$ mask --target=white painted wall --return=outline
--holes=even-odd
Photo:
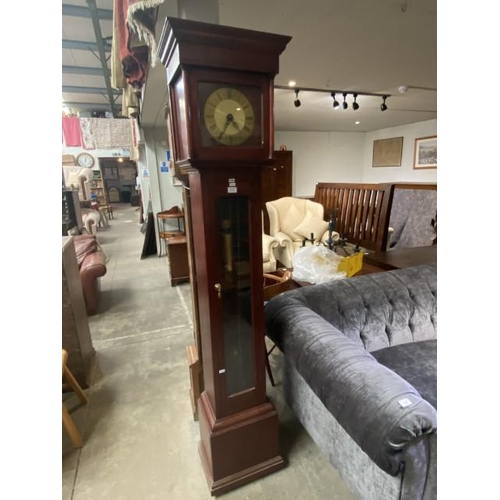
[[[275,149],[279,149],[281,145],[286,145],[287,149],[293,151],[293,171],[292,192],[293,196],[313,196],[316,182],[351,182],[355,183],[402,182],[437,182],[437,169],[413,170],[414,138],[437,135],[437,119],[404,126],[391,128],[365,133],[311,132],[275,131]],[[404,136],[403,144],[402,165],[398,167],[372,167],[373,140]]]
[[[366,133],[363,164],[361,177],[363,182],[369,183],[388,182],[437,182],[437,169],[427,169],[413,170],[413,164],[414,146],[416,138],[437,135],[437,120],[431,120],[398,127],[383,129],[373,132]],[[372,167],[373,141],[375,140],[403,136],[403,142],[402,163],[400,167]]]
[[[361,169],[364,147],[364,133],[307,132],[285,131],[275,131],[275,150],[279,149],[281,145],[286,145],[287,149],[293,151],[293,171],[292,192],[293,196],[313,196],[316,182],[361,182]]]
[[[166,153],[170,148],[167,138],[167,129],[163,127],[156,127],[144,129],[146,142],[149,153],[148,158],[151,180],[155,177],[157,180],[157,189],[152,198],[158,197],[157,202],[154,208],[155,212],[164,210],[176,205],[182,208],[182,187],[173,185],[173,173],[170,169],[166,172],[161,172],[161,162],[166,162]]]
[[[166,161],[166,152],[169,147],[167,139],[167,132],[166,127],[143,128],[145,140],[145,150],[149,179],[142,178],[141,182],[150,195],[152,204],[152,211],[154,216],[156,231],[157,249],[160,250],[160,242],[158,236],[158,231],[156,215],[159,212],[170,208],[176,205],[180,207],[183,207],[182,192],[182,187],[173,185],[173,174],[170,169],[166,172],[161,172],[161,162]],[[148,200],[144,200],[144,212],[146,218],[147,212]]]

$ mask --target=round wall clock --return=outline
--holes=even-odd
[[[94,165],[95,161],[94,157],[88,153],[83,152],[78,155],[76,160],[79,167],[90,168]]]

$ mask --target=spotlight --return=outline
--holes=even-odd
[[[294,101],[294,106],[298,108],[299,107],[301,106],[301,102],[298,98],[299,89],[297,89],[295,90],[296,98]]]
[[[359,109],[359,105],[356,101],[356,99],[358,95],[359,94],[353,94],[353,97],[354,101],[352,105],[353,110],[357,110]]]
[[[336,99],[335,97],[335,93],[332,92],[331,95],[333,99],[333,108],[335,109],[339,107],[339,103]]]
[[[387,105],[385,103],[387,96],[383,96],[383,102],[380,107],[381,111],[383,111],[387,110]]]
[[[347,105],[346,99],[347,93],[343,93],[342,95],[343,95],[344,100],[342,104],[342,109],[344,109],[344,110],[348,108],[348,103]]]

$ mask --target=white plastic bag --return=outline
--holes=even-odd
[[[313,245],[315,246],[303,247],[296,251],[293,257],[293,278],[299,281],[305,281],[314,284],[318,284],[333,280],[346,278],[346,274],[344,271],[338,272],[337,267],[342,258],[333,251],[322,245]]]

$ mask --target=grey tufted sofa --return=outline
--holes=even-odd
[[[436,498],[437,426],[436,368],[437,320],[437,265],[425,265],[330,282],[287,292],[271,299],[265,306],[267,334],[283,352],[283,386],[286,400],[306,429],[355,494],[363,500],[428,500]]]

